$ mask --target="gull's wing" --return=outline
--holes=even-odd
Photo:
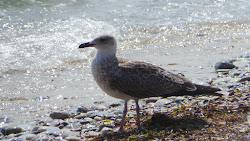
[[[148,63],[142,62],[138,62],[130,61],[122,59],[119,59],[119,65],[115,72],[113,72],[112,76],[109,81],[109,85],[112,89],[120,91],[128,95],[139,98],[153,97],[158,96],[166,95],[177,92],[183,90],[191,91],[195,91],[196,87],[188,80],[182,76],[177,74],[174,74],[154,65]]]

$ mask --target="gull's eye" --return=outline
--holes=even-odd
[[[102,42],[105,42],[105,38],[100,38],[101,43]]]

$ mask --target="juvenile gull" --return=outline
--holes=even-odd
[[[205,92],[208,93],[214,93],[220,89],[204,86],[194,84],[183,76],[178,74],[171,73],[157,66],[148,63],[136,61],[132,61],[121,58],[116,57],[116,53],[117,43],[114,37],[108,35],[104,35],[94,39],[93,41],[81,44],[78,48],[94,47],[98,50],[95,57],[92,62],[91,69],[95,80],[101,89],[109,95],[116,98],[123,99],[125,102],[123,115],[119,131],[123,131],[123,128],[127,111],[127,102],[131,99],[135,100],[136,105],[137,121],[137,125],[140,130],[140,126],[139,109],[138,100],[142,98],[155,97],[164,96],[162,97],[175,96],[179,96],[188,94],[193,95],[201,94]]]

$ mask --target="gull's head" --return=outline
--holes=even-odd
[[[116,52],[116,48],[117,44],[115,38],[113,36],[107,35],[102,35],[104,36],[100,36],[96,38],[90,42],[84,43],[79,46],[79,48],[94,47],[98,50],[101,51],[105,51],[114,52],[114,53]]]

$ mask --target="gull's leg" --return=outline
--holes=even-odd
[[[123,130],[123,128],[126,116],[127,112],[127,102],[129,101],[125,100],[124,103],[125,101],[124,108],[123,115],[120,127],[119,132],[122,132]]]
[[[138,103],[138,99],[135,99],[136,105],[137,121],[137,125],[139,130],[141,129],[140,122],[140,108]]]

